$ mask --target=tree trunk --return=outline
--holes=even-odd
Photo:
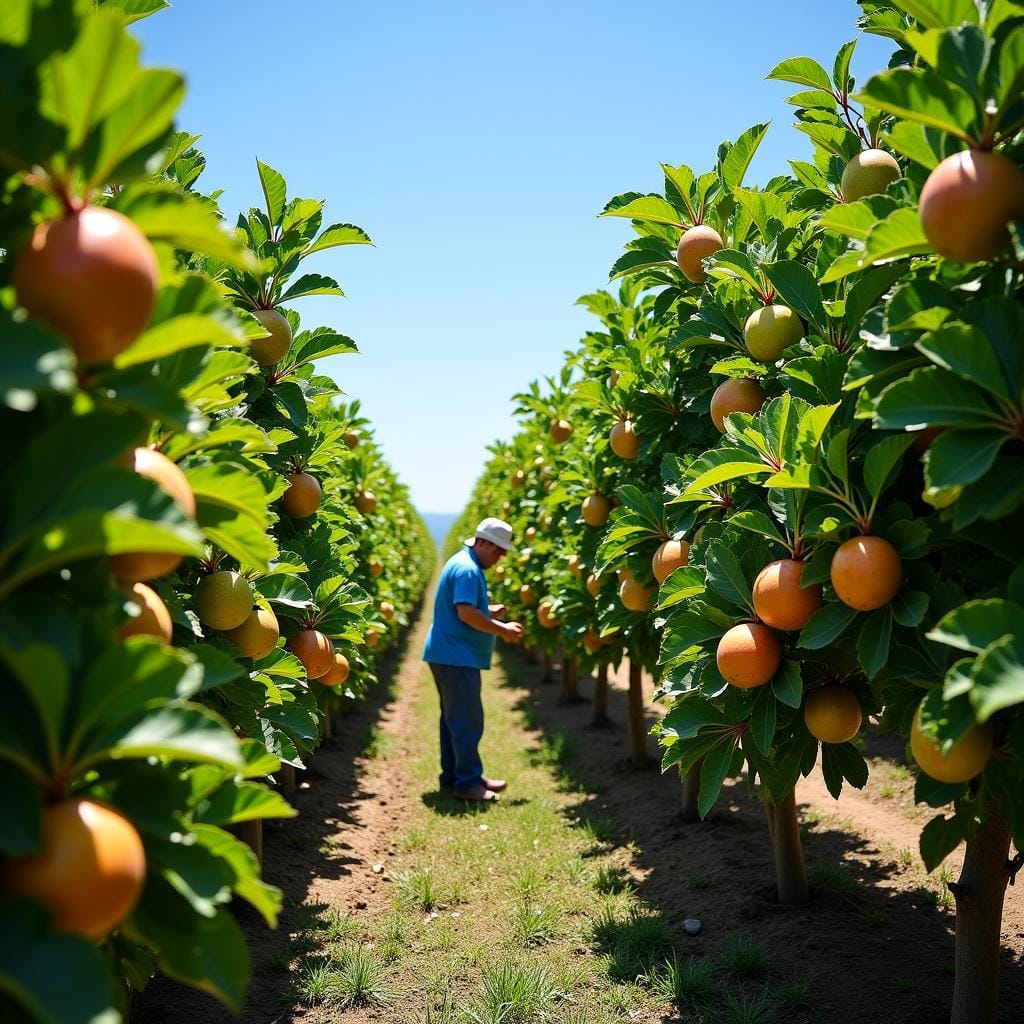
[[[607,724],[608,720],[607,711],[608,683],[609,665],[605,663],[598,667],[593,694],[593,711],[592,724],[596,726]]]
[[[344,714],[341,708],[335,708],[330,713],[332,721],[332,733],[340,734],[343,729]]]
[[[563,654],[561,673],[561,692],[562,700],[566,703],[579,703],[582,699],[579,692],[578,677],[578,660],[576,656],[568,656]]]
[[[289,795],[294,794],[296,790],[296,774],[294,766],[289,764],[283,763],[280,770],[278,779],[282,792]]]
[[[979,827],[974,839],[967,843],[965,859],[958,882],[950,887],[954,894],[957,909],[956,918],[955,985],[950,1024],[995,1024],[997,1019],[1000,959],[999,952],[1002,910],[1009,873],[1008,861],[1010,836],[1008,828],[995,804],[989,804],[987,818]]]
[[[681,818],[685,822],[694,823],[701,821],[698,807],[698,800],[700,785],[700,774],[703,763],[703,757],[691,767],[682,780]]]
[[[257,819],[241,822],[233,827],[237,837],[250,846],[262,870],[263,858],[263,837],[262,820]]]
[[[650,760],[647,751],[647,729],[644,714],[642,683],[642,665],[630,658],[629,669],[628,714],[628,727],[630,740],[631,760],[635,768],[643,768],[649,766]]]
[[[325,711],[322,715],[320,725],[320,730],[321,738],[325,740],[331,737],[332,733],[332,725],[330,711]]]
[[[545,651],[542,656],[542,670],[541,683],[548,684],[554,682],[553,657],[549,652]]]
[[[809,893],[804,858],[801,844],[794,789],[784,800],[777,804],[766,803],[770,836],[772,841],[776,872],[779,903],[785,905],[799,905],[808,902]]]

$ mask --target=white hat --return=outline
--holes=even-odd
[[[512,543],[513,530],[509,524],[499,519],[492,517],[487,517],[480,522],[473,537],[465,539],[465,544],[472,546],[475,539],[482,539],[490,542],[506,551],[514,550]]]

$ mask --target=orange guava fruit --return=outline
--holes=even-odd
[[[152,245],[131,220],[110,208],[86,206],[80,210],[38,225],[16,261],[13,277],[18,299],[28,312],[65,337],[79,361],[85,364],[108,362],[130,345],[145,329],[153,313],[159,281],[159,266]]]
[[[719,671],[725,680],[732,685],[746,689],[760,686],[770,681],[778,670],[782,660],[782,650],[778,638],[768,627],[758,623],[742,623],[730,628],[720,639],[717,649],[716,658]]]
[[[805,563],[792,559],[782,559],[770,563],[761,570],[753,583],[753,602],[756,615],[765,624],[778,630],[791,631],[803,629],[810,617],[822,605],[822,587],[818,584],[804,588],[800,587]]]
[[[335,653],[333,643],[326,635],[313,628],[307,628],[294,635],[285,645],[302,663],[309,679],[318,679],[325,675],[333,666]]]
[[[145,584],[138,581],[123,587],[125,595],[139,608],[139,612],[127,621],[120,629],[118,635],[122,640],[135,635],[148,635],[162,639],[166,644],[171,642],[173,627],[171,615],[164,602],[154,590]]]
[[[38,901],[51,911],[55,931],[74,933],[95,942],[101,941],[130,914],[141,894],[146,874],[146,855],[139,833],[129,820],[110,806],[88,799],[77,797],[48,805],[43,811],[43,844],[39,854],[7,859],[0,868],[4,890]]]
[[[690,281],[696,283],[702,282],[708,277],[701,261],[722,249],[725,243],[720,234],[708,225],[694,225],[683,233],[677,246],[677,263],[684,276]]]
[[[717,387],[712,397],[710,407],[710,415],[717,429],[724,434],[725,428],[725,418],[736,411],[753,415],[757,413],[766,400],[767,395],[756,381],[749,378],[727,379]]]
[[[198,617],[204,625],[218,630],[227,631],[243,625],[253,609],[253,591],[250,582],[235,571],[221,570],[206,576],[198,585],[193,596],[193,606]]]
[[[843,603],[860,611],[872,611],[889,603],[899,590],[902,580],[903,568],[900,556],[892,545],[882,538],[870,535],[861,535],[848,540],[839,546],[833,557],[830,570],[831,583],[836,594]]]
[[[260,607],[254,607],[246,618],[239,626],[227,631],[225,635],[238,649],[242,656],[258,660],[264,658],[276,647],[280,634],[279,624],[273,611]]]
[[[322,497],[322,491],[321,486],[317,478],[306,472],[297,472],[288,475],[289,486],[280,499],[282,508],[290,517],[296,519],[307,518],[315,513],[319,508]]]
[[[862,711],[858,700],[852,691],[841,685],[827,685],[813,690],[807,695],[804,705],[804,718],[807,729],[815,738],[824,743],[838,744],[847,742],[856,736],[862,724]]]
[[[685,539],[670,539],[663,542],[656,551],[652,559],[652,572],[659,585],[663,583],[674,570],[687,565],[690,545]]]
[[[856,154],[846,165],[841,180],[841,189],[845,202],[851,203],[870,195],[885,193],[890,184],[900,178],[901,172],[899,165],[895,158],[887,152],[879,149],[867,149]]]
[[[970,781],[983,770],[991,755],[994,743],[993,729],[990,722],[973,726],[943,754],[939,742],[921,729],[921,709],[920,704],[914,716],[911,733],[911,752],[919,767],[932,778],[944,783],[960,783]]]

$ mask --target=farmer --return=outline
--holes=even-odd
[[[433,622],[428,634],[423,655],[431,670],[440,696],[440,787],[452,787],[456,798],[473,801],[492,801],[507,785],[504,780],[485,778],[478,748],[485,724],[481,695],[481,670],[490,668],[496,636],[512,644],[520,640],[524,631],[520,623],[501,621],[506,607],[489,604],[484,571],[497,563],[512,546],[512,527],[499,519],[489,517],[481,520],[473,538],[444,564],[436,592]]]

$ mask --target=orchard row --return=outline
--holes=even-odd
[[[528,642],[545,652],[564,650],[566,697],[575,696],[575,662],[597,673],[596,715],[603,714],[608,665],[629,657],[632,759],[647,759],[640,675],[653,673],[666,713],[655,729],[666,769],[676,765],[684,778],[684,814],[695,819],[711,811],[727,778],[748,775],[765,803],[781,903],[803,903],[809,896],[793,795],[798,779],[820,769],[833,796],[869,776],[859,739],[866,727],[904,737],[917,768],[916,800],[935,810],[921,833],[921,856],[931,870],[966,840],[957,901],[956,1023],[996,1020],[1000,922],[1005,887],[1020,866],[1024,837],[1024,510],[1024,320],[1022,294],[1024,199],[1024,15],[1010,4],[864,1],[860,28],[894,41],[891,65],[857,88],[849,71],[856,41],[843,46],[828,70],[809,56],[785,60],[768,75],[800,87],[788,101],[812,154],[758,188],[743,183],[768,124],[757,124],[721,147],[707,172],[664,163],[662,192],[617,195],[602,214],[629,219],[636,235],[611,268],[619,293],[600,291],[579,300],[599,320],[558,373],[517,396],[521,432],[495,447],[466,518],[502,508],[524,546],[500,575],[501,599],[529,622]]]
[[[7,442],[0,457],[0,776],[7,796],[0,842],[0,1017],[60,1024],[120,1019],[156,969],[241,1008],[249,976],[248,954],[230,903],[242,898],[274,925],[283,895],[260,879],[259,822],[295,815],[283,792],[313,753],[330,721],[375,683],[375,660],[406,624],[434,567],[434,547],[403,486],[381,457],[369,423],[316,363],[356,348],[332,327],[305,327],[292,306],[307,295],[342,295],[335,280],[306,266],[317,254],[370,241],[355,225],[324,222],[325,201],[288,196],[284,177],[265,163],[256,164],[262,202],[227,225],[214,192],[199,186],[206,163],[195,138],[173,128],[184,85],[175,71],[142,67],[129,23],[164,6],[161,2],[48,4],[38,0],[15,0],[0,20],[0,170],[0,405]]]

